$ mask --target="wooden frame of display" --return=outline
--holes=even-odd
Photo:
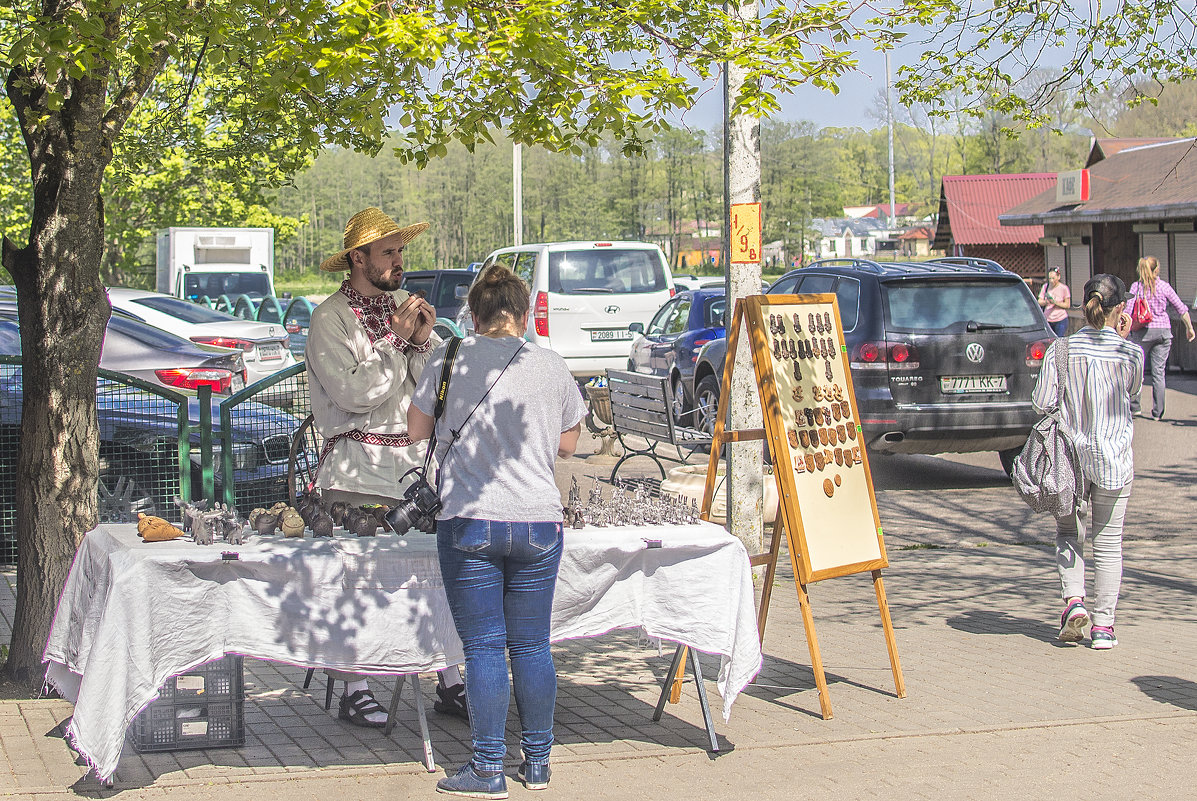
[[[755,295],[738,300],[729,329],[719,409],[726,409],[741,323],[746,323],[764,421],[764,429],[726,430],[724,414],[716,416],[702,509],[702,519],[709,519],[719,459],[723,443],[767,439],[778,492],[778,506],[768,551],[750,557],[750,564],[767,568],[757,618],[762,642],[780,550],[782,530],[787,538],[823,719],[833,717],[807,589],[808,583],[865,572],[871,572],[898,698],[906,695],[881,569],[888,566],[867,454],[863,441],[836,295]],[[804,523],[804,502],[810,523]],[[831,398],[822,398],[829,387]]]

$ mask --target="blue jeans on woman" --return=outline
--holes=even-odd
[[[438,553],[448,601],[465,654],[465,683],[472,735],[474,769],[481,771],[502,770],[506,748],[504,736],[510,696],[506,651],[510,653],[511,673],[522,730],[521,747],[527,764],[547,764],[553,739],[552,732],[557,682],[550,646],[550,627],[553,597],[563,546],[563,531],[561,522],[521,523],[455,518],[437,523]]]
[[[1051,328],[1058,338],[1066,336],[1069,324],[1069,318],[1065,318],[1057,321],[1048,323]]]

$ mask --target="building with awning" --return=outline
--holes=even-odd
[[[1042,246],[1047,265],[1060,268],[1076,300],[1090,276],[1097,273],[1113,273],[1129,284],[1135,280],[1137,260],[1143,256],[1155,256],[1161,264],[1161,276],[1170,282],[1186,305],[1197,306],[1197,138],[1159,140],[1095,140],[1085,169],[1059,174],[1055,184],[1000,215],[1001,225],[1018,229],[1036,225],[1043,226]]]
[[[942,177],[940,208],[932,247],[951,256],[968,256],[990,259],[1027,278],[1042,281],[1045,273],[1044,253],[1039,241],[1044,234],[1042,224],[1030,224],[1013,227],[999,223],[999,215],[1056,185],[1055,173],[1034,173],[1030,174],[986,175],[955,175]]]

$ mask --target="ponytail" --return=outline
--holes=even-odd
[[[1104,327],[1108,316],[1107,312],[1102,305],[1102,297],[1100,292],[1094,291],[1089,294],[1083,308],[1084,316],[1088,324],[1096,329],[1100,329]]]

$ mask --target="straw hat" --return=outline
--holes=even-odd
[[[429,227],[429,222],[420,222],[404,227],[399,225],[379,208],[369,207],[352,216],[347,222],[343,241],[344,249],[321,263],[320,270],[332,272],[342,272],[351,269],[347,255],[350,251],[395,234],[400,235],[400,246],[405,245]]]

